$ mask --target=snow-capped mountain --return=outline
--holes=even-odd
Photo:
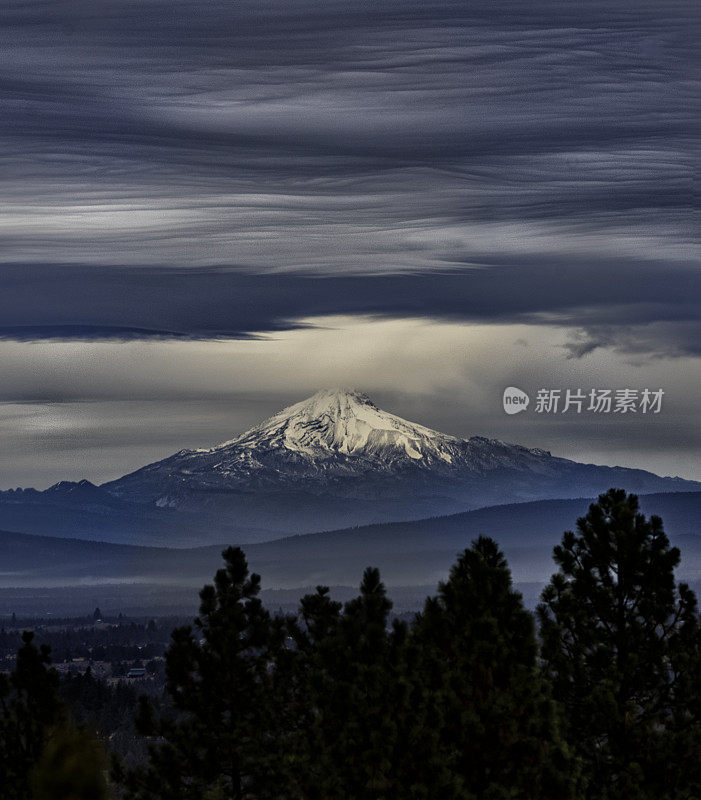
[[[211,448],[183,451],[99,487],[87,481],[59,483],[43,492],[32,489],[0,492],[0,529],[137,544],[184,544],[261,541],[292,533],[303,533],[383,522],[397,522],[462,512],[476,507],[542,499],[593,497],[614,485],[637,493],[699,491],[701,484],[676,478],[663,478],[641,470],[589,465],[551,456],[550,452],[477,436],[460,439],[405,420],[378,408],[366,395],[356,391],[326,390],[287,408],[234,439]]]
[[[459,450],[460,440],[407,421],[377,408],[367,395],[351,390],[322,390],[308,399],[287,408],[235,439],[218,446],[214,451],[251,451],[267,449],[282,449],[302,455],[313,461],[331,459],[340,454],[375,460],[378,465],[391,466],[407,459],[414,461],[451,462],[452,456]]]
[[[549,454],[541,450],[524,448],[478,437],[463,440],[408,421],[378,408],[366,394],[354,390],[322,390],[308,399],[287,408],[232,441],[223,443],[208,453],[224,454],[236,462],[244,453],[250,457],[272,451],[294,454],[299,460],[307,463],[312,474],[346,474],[351,471],[391,473],[405,469],[437,470],[452,473],[461,468],[478,471],[505,464],[514,458],[540,459]]]
[[[542,498],[591,496],[614,485],[641,492],[699,489],[699,483],[661,477],[639,470],[585,465],[552,456],[549,452],[476,436],[462,439],[435,431],[380,409],[361,391],[325,390],[285,409],[236,438],[208,449],[184,450],[101,487],[115,497],[142,504],[188,512],[199,511],[233,523],[273,531],[306,531],[392,520],[403,520],[454,512],[489,504]]]
[[[506,468],[540,470],[552,460],[548,452],[476,437],[465,440],[438,432],[379,409],[366,394],[351,390],[322,390],[311,397],[287,408],[236,438],[208,449],[184,450],[103,486],[115,495],[134,497],[163,506],[175,507],[193,501],[188,493],[214,489],[239,490],[293,488],[315,493],[341,492],[350,497],[377,494],[372,485],[379,481],[385,493],[388,479],[452,479],[468,475],[482,475],[491,470]]]

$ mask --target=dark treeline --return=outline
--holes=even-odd
[[[543,594],[535,621],[512,586],[508,564],[493,539],[480,538],[459,556],[447,579],[411,622],[392,620],[391,605],[377,569],[366,569],[358,597],[342,606],[322,587],[302,598],[298,615],[272,616],[259,601],[260,577],[249,574],[243,551],[233,547],[223,552],[225,566],[200,593],[201,610],[193,625],[174,629],[165,660],[167,703],[140,698],[135,724],[148,746],[146,757],[136,766],[113,756],[111,793],[126,800],[394,800],[430,798],[453,800],[629,800],[693,800],[701,797],[701,628],[694,593],[673,578],[681,554],[670,546],[659,518],[640,515],[636,497],[613,489],[598,500],[555,550],[556,572]],[[104,765],[86,726],[58,700],[58,678],[48,666],[48,654],[26,634],[12,676],[0,676],[0,782],[7,798],[105,798]],[[86,697],[86,687],[74,685],[73,699],[63,690],[68,706]],[[111,699],[91,684],[88,688],[111,714]],[[55,794],[58,779],[66,793]]]
[[[158,626],[153,619],[141,624],[127,619],[82,626],[77,619],[67,619],[62,621],[53,621],[48,626],[45,619],[41,624],[25,624],[21,621],[8,629],[0,627],[0,655],[16,651],[21,645],[21,633],[23,629],[31,629],[42,642],[50,645],[52,662],[65,662],[77,657],[84,658],[94,661],[106,661],[110,662],[144,660],[162,655],[168,643],[170,632],[177,623],[174,619],[160,620]]]

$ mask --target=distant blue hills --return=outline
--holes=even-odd
[[[243,545],[252,569],[262,575],[264,589],[293,589],[318,585],[356,586],[366,565],[378,566],[388,586],[415,587],[433,586],[446,575],[457,554],[480,534],[494,537],[506,553],[516,582],[542,584],[554,570],[551,553],[565,530],[574,528],[577,518],[585,514],[593,498],[547,500],[487,507],[459,514],[416,521],[382,524],[289,537],[269,542]],[[221,560],[220,555],[224,546],[238,543],[235,539],[204,547],[186,548],[147,547],[1,531],[0,536],[0,590],[21,587],[98,587],[113,584],[169,589],[179,588],[194,599],[195,589],[211,579]],[[640,497],[643,513],[661,515],[671,541],[682,549],[682,561],[678,576],[693,583],[701,579],[701,492],[651,494]]]

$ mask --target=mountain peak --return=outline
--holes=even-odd
[[[310,397],[286,408],[237,438],[218,446],[217,451],[235,446],[265,450],[282,449],[313,457],[336,454],[349,455],[369,455],[394,460],[398,457],[416,461],[427,455],[449,460],[438,452],[443,444],[458,442],[455,438],[407,421],[399,417],[379,409],[365,393],[356,389],[332,388],[320,390]]]
[[[233,524],[270,531],[306,532],[371,522],[407,519],[450,513],[471,506],[510,502],[546,497],[592,496],[612,485],[622,485],[637,493],[697,488],[698,484],[680,483],[635,470],[585,465],[550,456],[547,452],[482,437],[458,438],[424,427],[378,408],[365,393],[350,388],[324,389],[284,409],[233,440],[211,448],[179,452],[101,487],[114,497],[161,508],[200,513],[228,531]]]
[[[368,395],[356,389],[341,387],[321,389],[308,398],[285,409],[278,413],[283,414],[290,412],[297,413],[303,410],[320,416],[325,414],[338,415],[353,415],[359,407],[366,406],[377,408]]]
[[[47,493],[64,494],[75,492],[88,492],[95,491],[99,492],[99,487],[98,487],[87,479],[82,479],[78,481],[71,481],[65,480],[54,484],[44,491]]]
[[[346,399],[363,401],[364,402],[371,402],[369,395],[354,387],[336,386],[337,387],[321,388],[303,402],[307,402],[318,399],[341,400]]]

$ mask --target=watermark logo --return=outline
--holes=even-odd
[[[530,400],[529,396],[523,391],[516,387],[510,386],[505,389],[503,395],[503,407],[505,412],[511,415],[527,410]]]
[[[664,391],[660,389],[653,390],[646,388],[641,390],[629,388],[615,389],[601,389],[597,388],[585,391],[581,389],[552,389],[542,388],[537,390],[533,410],[539,414],[589,413],[598,414],[658,414],[661,410]],[[512,415],[528,409],[530,397],[521,389],[511,386],[505,389],[503,395],[503,406],[505,413]]]

